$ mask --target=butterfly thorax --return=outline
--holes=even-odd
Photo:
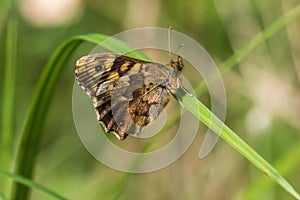
[[[178,71],[181,71],[182,70],[184,66],[182,58],[179,56],[178,55],[175,59],[171,59],[171,60],[168,65],[172,67],[174,69]]]

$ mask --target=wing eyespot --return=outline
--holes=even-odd
[[[98,72],[102,70],[103,69],[101,65],[97,65],[96,67],[95,65],[95,71]]]

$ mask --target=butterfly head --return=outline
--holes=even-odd
[[[178,56],[176,58],[172,59],[171,60],[169,64],[172,68],[178,71],[181,71],[182,70],[184,66],[182,57]]]

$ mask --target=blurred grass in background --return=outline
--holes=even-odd
[[[241,1],[225,0],[187,1],[173,0],[164,1],[154,0],[150,1],[142,0],[112,1],[92,0],[54,0],[50,1],[28,0],[17,1],[15,7],[9,6],[10,1],[1,0],[0,5],[0,73],[2,75],[6,51],[6,25],[9,18],[16,17],[18,22],[17,55],[14,134],[16,143],[37,81],[47,60],[59,44],[73,35],[95,32],[112,35],[131,28],[149,26],[172,27],[176,30],[184,33],[202,44],[215,61],[219,65],[269,24],[297,5],[297,0],[269,0],[263,1],[253,0]],[[73,123],[71,102],[74,79],[74,64],[77,58],[88,53],[93,46],[84,43],[69,62],[57,88],[50,109],[40,148],[34,181],[44,185],[71,199],[111,199],[120,194],[119,199],[212,199],[216,200],[231,199],[294,199],[277,185],[270,185],[270,180],[254,167],[227,144],[220,140],[212,153],[203,160],[199,160],[197,156],[206,128],[201,125],[197,138],[187,152],[176,162],[164,169],[148,174],[131,175],[125,185],[121,185],[123,173],[111,169],[101,164],[89,154],[79,140]],[[269,161],[276,164],[296,189],[300,190],[300,132],[300,59],[300,19],[298,18],[257,48],[230,71],[223,75],[227,93],[227,114],[226,123]],[[32,199],[49,199],[49,197],[33,190]],[[3,87],[3,79],[0,83],[1,91]],[[5,94],[1,92],[1,103]],[[131,145],[135,143],[124,141]]]

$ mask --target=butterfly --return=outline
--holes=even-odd
[[[112,132],[120,140],[124,140],[128,134],[137,134],[146,126],[155,120],[169,101],[172,95],[175,96],[176,90],[182,87],[181,79],[179,73],[184,68],[183,59],[179,56],[173,59],[166,65],[158,63],[145,61],[126,56],[113,53],[98,53],[85,56],[77,60],[75,70],[76,81],[92,100],[97,116],[97,120],[104,128],[107,133]]]

